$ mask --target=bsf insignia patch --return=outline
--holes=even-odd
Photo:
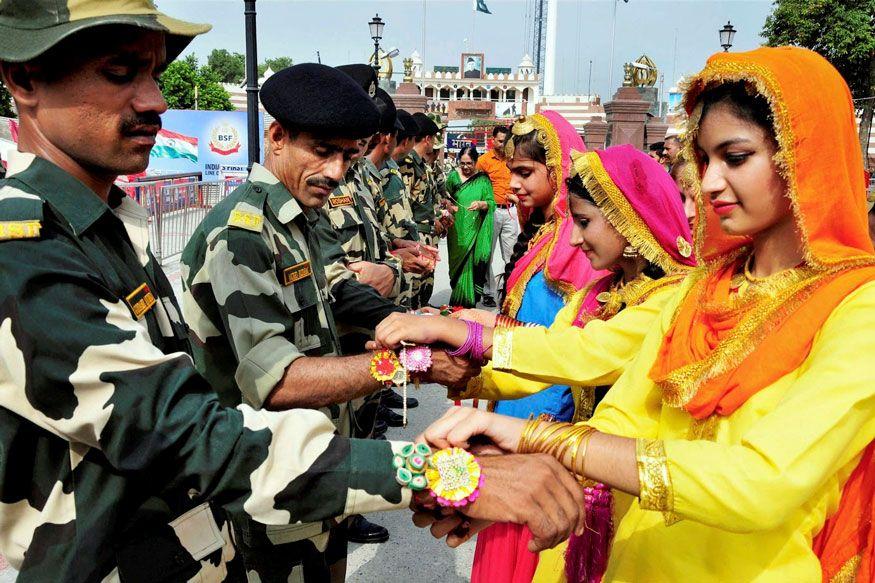
[[[330,208],[335,208],[343,206],[349,206],[353,204],[353,199],[351,195],[339,195],[335,196],[331,196],[328,200]]]
[[[155,305],[156,300],[147,283],[144,283],[125,298],[135,317],[138,320],[150,310]]]
[[[0,240],[28,239],[40,237],[41,222],[37,220],[29,221],[0,221]]]
[[[309,261],[305,261],[289,267],[283,270],[283,285],[287,286],[306,278],[312,274],[312,269]]]
[[[263,224],[263,217],[260,215],[255,213],[251,213],[239,210],[233,210],[228,223],[229,225],[256,232],[261,232]]]

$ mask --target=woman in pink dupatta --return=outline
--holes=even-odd
[[[642,340],[681,281],[695,263],[692,251],[692,237],[677,187],[661,166],[629,145],[588,153],[572,152],[566,216],[570,245],[585,254],[596,268],[609,270],[573,295],[549,327],[496,327],[496,316],[478,318],[485,325],[483,343],[492,362],[460,397],[498,400],[502,404],[524,402],[561,382],[572,386],[575,406],[574,421],[587,420],[597,401],[634,359]],[[528,551],[529,530],[512,524],[497,524],[479,533],[472,581],[553,582],[563,580],[566,545],[536,555]],[[588,528],[585,536],[573,539],[569,565],[572,581],[596,581],[605,566],[612,527],[612,501],[608,490],[590,484],[588,494]],[[466,339],[466,326],[447,318],[416,321],[408,316],[394,317],[394,337],[416,342],[438,342],[458,347]],[[385,325],[377,328],[377,339],[391,343]]]

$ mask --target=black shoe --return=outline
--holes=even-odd
[[[379,419],[384,421],[390,427],[403,427],[403,417],[397,413],[388,408],[381,406],[379,409],[377,414]]]
[[[492,308],[497,307],[497,305],[493,297],[491,296],[485,296],[482,301],[482,306]]]
[[[381,543],[386,542],[389,538],[389,531],[384,527],[369,521],[361,515],[355,515],[349,519],[347,530],[349,542],[362,544]]]
[[[386,422],[378,418],[375,422],[374,428],[372,434],[372,439],[380,439],[385,437],[385,434],[388,428],[388,426]]]
[[[381,405],[388,408],[395,409],[403,409],[403,397],[393,390],[383,391],[381,398]],[[407,399],[407,408],[410,409],[418,407],[418,400],[409,396]]]

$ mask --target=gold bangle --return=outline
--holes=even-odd
[[[578,471],[577,460],[573,458],[572,463],[573,472],[582,478],[585,477],[585,463],[589,442],[596,431],[594,428],[590,428],[591,430],[585,434],[581,440],[580,449],[581,447],[581,463]]]
[[[532,418],[527,421],[520,438],[517,450],[518,453],[529,453],[528,449],[533,432],[541,423],[541,418]]]
[[[553,450],[561,441],[565,431],[570,424],[565,423],[552,423],[533,438],[529,451],[532,453],[546,453],[550,454]]]

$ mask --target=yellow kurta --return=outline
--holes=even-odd
[[[662,406],[660,392],[647,377],[683,291],[670,300],[645,340],[639,355],[601,403],[589,424],[604,432],[643,439],[639,439],[639,464],[643,487],[640,502],[635,500],[618,525],[605,581],[765,581],[788,582],[820,581],[820,564],[811,550],[811,541],[838,504],[842,487],[875,433],[875,283],[867,284],[848,296],[831,315],[813,341],[811,353],[800,367],[756,394],[732,415],[696,423],[684,410]]]
[[[484,367],[479,378],[469,383],[468,395],[490,400],[519,399],[536,393],[554,384],[591,387],[613,384],[636,356],[643,340],[667,302],[678,289],[679,282],[676,278],[650,293],[640,304],[627,307],[608,320],[591,320],[582,328],[574,327],[573,323],[579,312],[584,293],[579,294],[560,311],[550,327],[522,327],[497,329],[494,338],[492,363]]]

